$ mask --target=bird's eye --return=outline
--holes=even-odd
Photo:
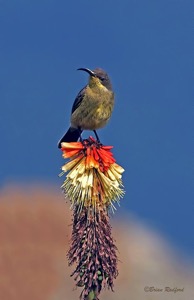
[[[100,80],[103,81],[105,80],[105,77],[100,77]]]

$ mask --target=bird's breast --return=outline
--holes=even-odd
[[[104,127],[110,118],[113,109],[114,103],[114,97],[113,92],[110,91],[105,88],[106,89],[101,89],[101,88],[96,90],[89,87],[87,87],[82,101],[80,105],[73,113],[71,119],[71,123],[73,127],[81,127],[82,129],[95,130],[99,128]]]

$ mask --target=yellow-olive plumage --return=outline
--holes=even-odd
[[[82,68],[77,70],[83,70],[89,73],[89,81],[87,85],[80,91],[75,100],[72,108],[71,119],[71,126],[65,134],[58,143],[58,147],[61,148],[61,142],[73,142],[77,141],[81,134],[82,130],[93,130],[98,140],[96,132],[97,129],[104,127],[109,120],[111,116],[113,110],[114,104],[114,94],[112,90],[112,86],[109,78],[107,74],[104,70],[98,68],[93,71],[88,69]]]

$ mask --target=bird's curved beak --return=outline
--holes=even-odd
[[[76,70],[81,70],[86,72],[90,74],[88,75],[95,77],[96,75],[93,71],[87,68],[79,68]]]

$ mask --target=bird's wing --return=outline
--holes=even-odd
[[[83,99],[85,93],[86,87],[84,87],[78,94],[73,104],[71,114],[73,114],[73,113],[80,105]]]

